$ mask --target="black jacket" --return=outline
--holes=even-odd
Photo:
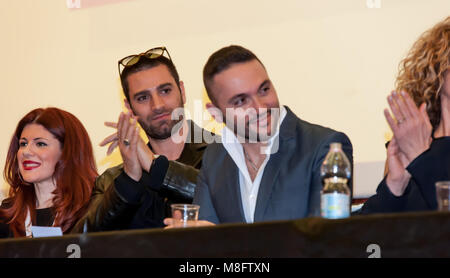
[[[437,207],[437,203],[435,183],[438,181],[450,180],[450,137],[443,137],[433,140],[429,149],[420,155],[408,165],[407,170],[412,176],[403,195],[399,197],[392,194],[387,186],[384,178],[377,188],[377,194],[368,199],[360,211],[361,214],[378,213],[401,212],[414,211],[435,210]]]
[[[191,203],[197,180],[198,170],[202,164],[203,153],[207,145],[202,135],[208,132],[197,126],[192,121],[188,121],[190,128],[187,141],[178,161],[168,161],[166,157],[160,156],[154,161],[149,173],[144,170],[141,180],[137,182],[127,176],[123,170],[123,164],[106,170],[102,175],[97,178],[87,213],[75,226],[72,231],[76,233],[83,232],[146,228],[163,227],[163,219],[170,216],[170,203]]]

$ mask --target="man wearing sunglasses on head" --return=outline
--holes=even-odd
[[[203,153],[207,145],[203,135],[211,135],[191,121],[184,118],[185,95],[184,86],[166,48],[158,47],[137,55],[130,55],[118,61],[119,72],[124,93],[126,98],[124,101],[129,113],[121,113],[117,123],[108,122],[104,125],[117,129],[115,133],[105,139],[100,145],[104,146],[109,144],[108,155],[118,146],[123,160],[123,164],[106,170],[96,181],[88,212],[75,228],[75,232],[81,232],[162,227],[164,218],[170,216],[170,203],[192,203],[198,170],[201,166]],[[138,123],[144,129],[149,141],[146,145],[139,135]]]

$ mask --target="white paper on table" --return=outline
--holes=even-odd
[[[51,227],[35,226],[31,226],[31,230],[33,238],[48,237],[58,236],[62,236],[63,235],[62,231],[60,227]]]

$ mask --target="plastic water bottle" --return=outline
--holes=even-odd
[[[321,167],[321,174],[323,185],[323,189],[321,192],[321,216],[325,218],[335,219],[342,218],[350,217],[350,191],[347,184],[351,177],[351,164],[343,151],[341,143],[331,143],[329,152],[327,154]]]

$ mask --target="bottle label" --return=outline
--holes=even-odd
[[[321,213],[322,217],[332,219],[346,218],[350,216],[350,210],[349,195],[344,194],[335,192],[333,193],[327,193],[321,195]]]

